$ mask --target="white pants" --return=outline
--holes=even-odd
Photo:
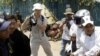
[[[32,39],[34,40],[30,41],[31,51],[31,56],[38,56],[38,52],[40,44],[42,46],[47,56],[53,56],[51,51],[51,47],[49,41],[45,39],[41,39],[40,41],[40,39],[38,40]]]

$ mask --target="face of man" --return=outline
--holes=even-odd
[[[41,14],[41,10],[36,9],[34,12],[36,16],[40,16]]]
[[[68,17],[68,20],[72,20],[73,14],[67,14],[66,17]]]
[[[0,31],[0,37],[1,39],[5,39],[9,38],[10,34],[10,31],[9,26],[6,30]]]
[[[94,31],[94,25],[93,25],[89,23],[90,24],[87,24],[84,28],[85,33],[90,36],[91,36],[91,35]]]
[[[9,26],[10,32],[11,33],[12,33],[16,30],[14,29],[17,29],[17,23],[15,19],[11,19],[10,22],[11,20],[10,28]]]

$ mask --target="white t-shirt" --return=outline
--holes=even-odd
[[[62,39],[66,40],[70,40],[69,31],[68,27],[67,27],[65,23],[63,27]]]
[[[69,30],[67,26],[66,25],[65,23],[63,27],[62,39],[66,40],[70,40]],[[71,24],[69,25],[73,25],[74,23],[74,21],[72,19],[69,23]]]

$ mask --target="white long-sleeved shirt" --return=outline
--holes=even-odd
[[[96,56],[96,52],[100,50],[100,32],[95,30],[93,34],[91,36],[87,36],[84,32],[81,34],[80,40],[81,48],[79,48],[76,52],[72,53],[76,56],[79,56],[81,53],[81,55],[92,56]]]

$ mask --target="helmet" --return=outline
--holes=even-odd
[[[82,20],[87,21],[94,20],[91,18],[90,11],[86,9],[80,9],[80,10],[76,12],[75,16],[82,18]]]
[[[89,10],[85,9],[80,9],[82,10],[77,11],[75,15],[76,16],[82,17],[86,16],[90,16],[90,14]]]

